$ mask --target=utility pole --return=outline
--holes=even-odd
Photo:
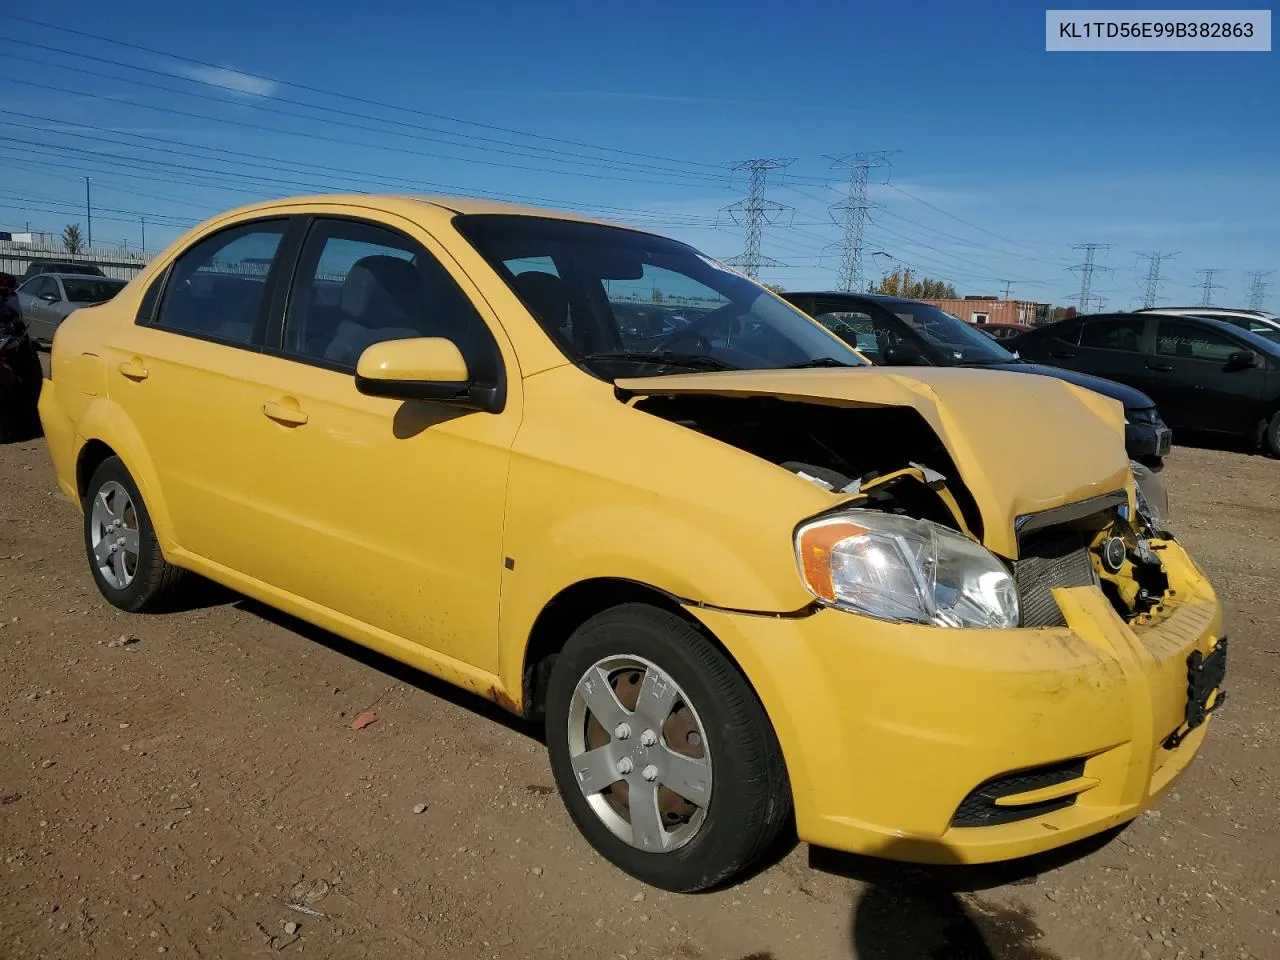
[[[794,162],[794,159],[758,158],[737,162],[731,167],[735,171],[749,172],[748,197],[721,208],[735,223],[744,227],[744,253],[725,261],[730,265],[738,267],[749,277],[757,280],[761,266],[782,266],[783,263],[761,255],[761,239],[764,225],[777,222],[783,214],[793,209],[786,205],[765,200],[765,189],[769,172],[784,168]]]
[[[1092,288],[1093,276],[1096,271],[1105,271],[1111,269],[1098,266],[1095,261],[1097,251],[1105,251],[1110,248],[1110,244],[1097,243],[1074,244],[1074,249],[1083,251],[1083,262],[1068,269],[1081,274],[1081,288],[1077,298],[1079,313],[1090,313],[1090,304],[1096,301],[1100,308],[1103,302],[1102,297],[1097,297],[1092,294]]]
[[[1162,261],[1170,259],[1178,253],[1158,252],[1139,253],[1138,258],[1147,259],[1149,263],[1145,293],[1143,299],[1143,308],[1153,308],[1158,298],[1158,290],[1160,279],[1160,266]]]
[[[1275,271],[1269,270],[1258,270],[1246,274],[1250,279],[1250,293],[1248,308],[1252,310],[1262,310],[1265,298],[1265,292],[1269,283],[1265,278]]]
[[[874,206],[868,199],[868,187],[872,169],[891,166],[891,155],[898,150],[859,152],[830,158],[834,167],[849,169],[849,188],[845,200],[831,206],[832,220],[844,227],[843,248],[838,284],[840,289],[847,292],[861,292],[865,285],[862,260],[865,228],[869,210]]]
[[[146,251],[145,232],[145,217],[140,217],[141,235],[141,252],[145,255]]]
[[[1003,280],[1005,285],[1003,299],[1006,301],[1010,300],[1012,280]]]
[[[1199,285],[1203,292],[1201,306],[1213,306],[1213,295],[1215,290],[1222,290],[1226,287],[1222,284],[1213,283],[1215,276],[1226,271],[1220,268],[1208,268],[1195,271],[1204,278]]]
[[[86,197],[87,240],[86,245],[86,251],[92,247],[92,221],[90,191],[90,178],[85,175]]]

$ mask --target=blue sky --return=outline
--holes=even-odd
[[[727,172],[732,161],[752,157],[795,158],[769,185],[768,198],[795,208],[765,232],[764,253],[786,265],[761,274],[792,289],[835,285],[840,232],[827,211],[844,189],[827,156],[865,150],[898,150],[867,230],[869,276],[899,261],[973,295],[998,290],[1010,279],[1014,296],[1065,302],[1078,292],[1075,243],[1111,243],[1093,287],[1113,310],[1136,306],[1146,269],[1137,252],[1178,252],[1163,268],[1162,302],[1199,302],[1196,270],[1221,267],[1219,304],[1247,301],[1246,271],[1275,269],[1266,305],[1280,311],[1280,61],[1277,54],[1046,54],[1043,7],[1025,4],[673,3],[337,3],[273,5],[226,0],[215,5],[118,2],[111,7],[68,0],[23,10],[53,26],[0,19],[0,229],[60,229],[83,220],[84,175],[94,178],[94,243],[139,245],[144,215],[148,248],[160,248],[190,223],[247,200],[329,188],[535,197],[645,225],[726,258],[742,251],[741,231],[719,210],[743,195],[745,180]],[[316,91],[331,91],[419,112],[401,112]],[[135,45],[108,43],[59,28],[79,30]]]

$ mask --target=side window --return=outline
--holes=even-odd
[[[1079,344],[1082,347],[1138,353],[1142,352],[1142,338],[1145,320],[1139,318],[1086,322],[1082,329]]]
[[[1241,348],[1233,341],[1219,332],[1188,323],[1161,320],[1158,327],[1156,348],[1158,354],[1163,356],[1187,358],[1224,363],[1231,354]]]
[[[874,322],[870,315],[862,312],[842,310],[828,312],[820,312],[813,315],[822,325],[874,361],[879,359],[880,347]],[[820,303],[815,309],[821,309]]]
[[[153,279],[144,293],[139,305],[138,311],[135,318],[135,323],[146,324],[151,323],[155,317],[156,305],[164,286],[169,271],[166,269]]]
[[[1081,323],[1065,323],[1055,327],[1053,334],[1053,338],[1058,341],[1072,345],[1079,345],[1080,341]]]
[[[428,337],[445,337],[459,346],[474,379],[481,383],[496,383],[500,360],[496,342],[472,304],[440,264],[415,241],[389,229],[366,222],[318,218],[309,230],[297,269],[284,324],[282,350],[287,355],[352,371],[361,353],[372,344],[389,340]]]
[[[23,286],[23,292],[32,297],[38,298],[46,292],[47,277],[41,276],[37,276]]]
[[[165,329],[243,345],[252,343],[255,330],[267,307],[266,291],[268,275],[286,228],[287,221],[277,220],[246,224],[223,231],[205,239],[183,253],[173,264],[155,324]]]

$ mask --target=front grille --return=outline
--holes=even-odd
[[[1097,583],[1088,548],[1079,530],[1068,528],[1051,528],[1026,535],[1020,541],[1020,559],[1013,563],[1015,583],[1018,590],[1022,627],[1065,626],[1065,620],[1051,592],[1051,588],[1085,586]]]
[[[1083,776],[1085,760],[1081,758],[1002,775],[985,781],[967,795],[956,810],[951,823],[955,827],[970,827],[998,825],[1031,818],[1071,806],[1075,801],[1076,795],[1019,806],[997,806],[996,799],[1067,782]]]

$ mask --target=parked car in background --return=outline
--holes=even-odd
[[[1005,340],[1028,332],[1034,328],[1029,325],[1014,323],[986,323],[973,325],[978,330],[997,340]]]
[[[1280,315],[1258,310],[1233,309],[1206,307],[1185,307],[1183,308],[1145,308],[1135,312],[1190,316],[1200,316],[1221,320],[1264,337],[1270,340],[1280,343]]]
[[[1093,835],[1142,814],[1194,758],[1219,697],[1227,653],[1216,594],[1163,521],[1157,479],[1125,456],[1117,405],[1061,380],[948,369],[878,369],[817,323],[735,270],[673,239],[564,214],[477,200],[352,195],[259,203],[204,222],[155,259],[116,300],[72,313],[57,334],[39,407],[60,489],[80,507],[87,570],[108,602],[131,612],[157,607],[191,570],[543,722],[552,774],[572,820],[602,856],[650,884],[682,892],[714,886],[751,868],[793,823],[801,839],[828,847],[915,861],[954,863],[1017,858]],[[635,337],[619,312],[641,292],[680,305],[685,324]]]
[[[24,281],[38,275],[52,273],[82,275],[102,277],[106,275],[99,267],[91,263],[76,261],[62,261],[40,259],[31,261],[20,280]]]
[[[786,292],[781,295],[851,344],[876,364],[895,366],[946,366],[983,368],[1059,378],[1122,402],[1126,420],[1125,442],[1131,458],[1157,468],[1171,447],[1171,432],[1162,419],[1154,401],[1144,393],[1114,381],[1026,361],[980,332],[989,325],[972,325],[926,302],[889,296],[838,292]]]
[[[1041,327],[1009,344],[1030,359],[1117,380],[1154,397],[1163,415],[1175,430],[1194,430],[1241,436],[1253,444],[1264,443],[1272,454],[1280,457],[1280,343],[1228,321],[1207,316],[1145,312],[1089,315]]]
[[[73,310],[108,301],[127,285],[126,280],[79,274],[47,273],[29,278],[19,287],[17,293],[22,313],[28,325],[30,336],[42,344],[49,345],[57,328]]]

